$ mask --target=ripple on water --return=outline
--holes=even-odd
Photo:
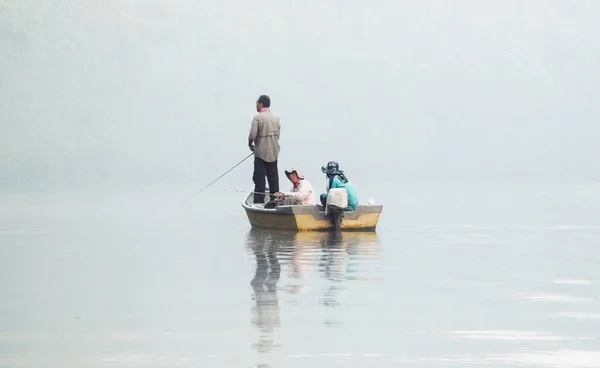
[[[571,318],[581,320],[591,320],[600,321],[600,314],[596,313],[576,312],[566,312],[562,313],[558,313],[553,316],[560,317]]]
[[[525,299],[538,302],[555,302],[578,303],[584,303],[593,301],[593,298],[581,297],[573,297],[568,295],[560,294],[532,293],[534,294],[521,294],[517,295],[517,299]]]
[[[534,366],[552,368],[596,368],[600,367],[600,351],[566,350],[558,350],[554,351],[539,351],[525,352],[490,358],[487,360],[500,361],[504,363],[522,364],[526,364],[530,366]]]
[[[593,284],[593,281],[587,280],[570,279],[567,279],[563,280],[556,280],[552,283],[559,284],[578,285],[588,285]]]
[[[449,331],[445,333],[463,338],[470,339],[497,340],[520,341],[530,340],[549,341],[567,340],[567,338],[557,336],[551,333],[534,331],[491,330],[490,330],[474,330],[470,331]]]

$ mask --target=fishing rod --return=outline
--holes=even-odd
[[[255,153],[253,152],[251,153],[239,162],[224,173],[220,176],[207,185],[199,191],[192,196],[189,200],[193,199],[195,197],[200,193],[209,187],[225,175],[232,170],[238,166],[247,159]]]

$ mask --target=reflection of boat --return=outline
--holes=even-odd
[[[314,275],[320,274],[317,291],[320,305],[326,307],[324,324],[328,326],[339,326],[341,322],[339,312],[335,307],[344,305],[344,291],[351,284],[347,281],[366,281],[379,280],[378,259],[381,245],[376,232],[336,232],[272,230],[252,227],[246,236],[245,245],[250,255],[256,259],[256,270],[250,283],[254,291],[253,299],[255,303],[252,309],[253,323],[260,331],[257,344],[251,345],[260,352],[269,352],[282,347],[282,340],[276,337],[280,323],[280,308],[290,308],[290,305],[298,306],[312,299],[301,294],[312,291],[315,285]],[[284,303],[280,303],[280,292],[287,292]]]
[[[341,243],[342,247],[346,249],[349,254],[354,255],[359,255],[364,258],[366,256],[378,256],[380,251],[381,245],[376,232],[344,232],[340,234],[340,239],[336,239]],[[326,247],[332,243],[332,234],[325,232],[297,232],[295,236],[296,242],[298,244],[314,244],[320,247]]]
[[[334,230],[333,222],[325,214],[323,206],[301,205],[284,205],[271,209],[264,208],[264,204],[257,205],[253,203],[253,193],[248,193],[244,198],[242,202],[242,206],[245,210],[252,227],[287,230],[306,231],[311,231]],[[375,231],[382,209],[382,205],[365,205],[361,204],[353,211],[345,211],[343,215],[341,226],[342,231],[356,231],[371,232]]]

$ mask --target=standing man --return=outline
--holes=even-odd
[[[275,200],[274,193],[279,192],[278,162],[278,158],[280,150],[279,140],[280,134],[280,119],[270,111],[270,98],[266,95],[261,95],[256,102],[256,109],[258,113],[253,119],[251,125],[248,142],[250,150],[254,152],[254,166],[253,179],[255,186],[254,203],[264,203],[264,194],[266,187],[265,176],[268,182],[271,195],[271,200]]]

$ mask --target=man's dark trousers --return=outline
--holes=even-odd
[[[271,201],[276,198],[272,195],[279,191],[279,182],[278,169],[277,165],[278,161],[276,160],[272,162],[267,162],[255,156],[254,161],[254,166],[253,179],[255,186],[254,203],[264,203],[264,194],[266,187],[266,180],[268,181]]]

